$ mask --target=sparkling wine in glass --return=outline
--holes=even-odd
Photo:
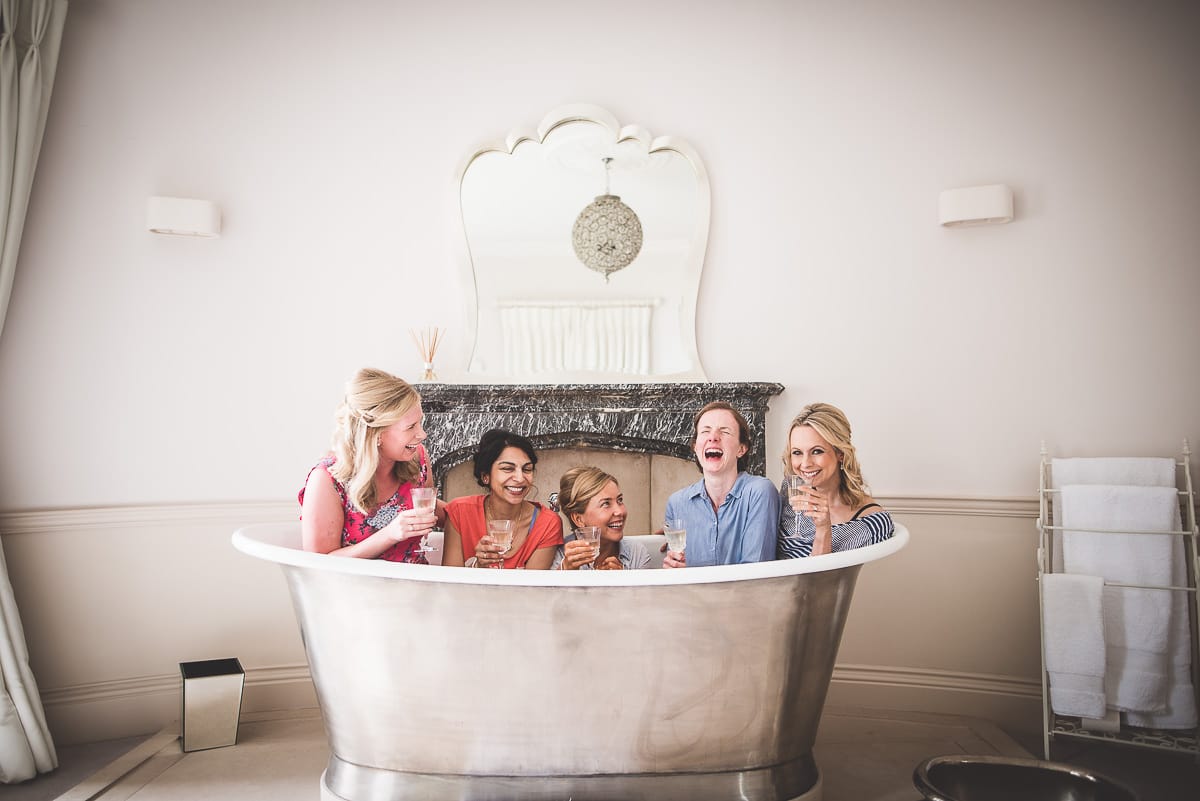
[[[501,548],[500,554],[501,558],[500,562],[495,566],[499,569],[503,569],[503,558],[510,548],[514,536],[512,520],[490,520],[488,523],[488,535],[493,542]]]
[[[436,496],[437,492],[435,488],[415,488],[410,491],[414,509],[432,511],[436,509]],[[421,540],[418,550],[422,552],[431,552],[437,549],[429,545],[428,540],[429,534],[426,534]]]
[[[795,501],[801,497],[804,493],[805,488],[809,486],[808,480],[801,475],[795,474],[787,477],[789,497],[789,501]],[[802,513],[794,510],[796,525],[798,529]],[[795,538],[800,535],[794,534],[788,538]]]
[[[663,531],[666,536],[669,550],[676,553],[684,553],[686,546],[686,527],[682,519],[670,519],[665,521]]]

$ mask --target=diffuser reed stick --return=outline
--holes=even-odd
[[[443,335],[443,330],[432,325],[421,330],[409,329],[410,335],[424,363],[424,371],[421,377],[420,381],[436,381],[437,377],[433,369],[435,353]]]

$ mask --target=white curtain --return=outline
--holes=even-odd
[[[0,0],[0,195],[0,327],[2,331],[15,274],[20,241],[47,114],[68,0]],[[28,664],[27,648],[3,552],[0,545],[0,783],[20,782],[57,767],[57,757],[46,722],[37,686]]]
[[[589,303],[553,302],[509,302],[501,304],[501,315],[505,371],[516,375],[552,371],[579,371],[647,375],[650,368],[650,335],[654,301],[610,301]]]

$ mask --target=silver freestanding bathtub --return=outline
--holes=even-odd
[[[395,564],[306,553],[299,549],[299,525],[252,525],[234,533],[234,545],[247,554],[279,563],[286,574],[332,752],[322,780],[322,798],[336,801],[411,799],[490,801],[583,801],[587,799],[721,799],[817,801],[822,790],[811,750],[860,566],[904,547],[909,535],[902,525],[886,543],[822,557],[745,565],[665,570],[575,572],[472,569]]]

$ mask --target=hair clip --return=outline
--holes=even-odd
[[[559,492],[553,492],[548,495],[547,501],[549,508],[555,512],[561,512],[558,502]]]

